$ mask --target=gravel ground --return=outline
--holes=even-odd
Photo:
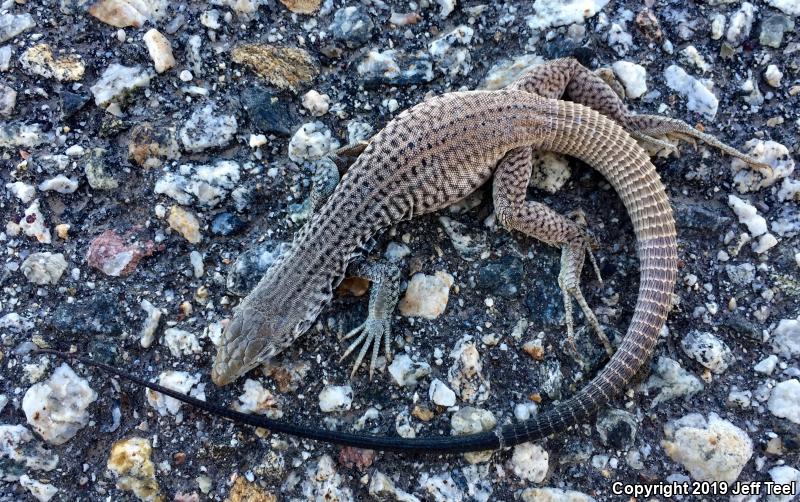
[[[644,486],[661,492],[635,494],[642,501],[689,488],[681,500],[796,501],[800,479],[800,183],[793,171],[800,135],[800,4],[797,0],[636,3],[631,1],[437,2],[218,0],[188,3],[159,0],[5,1],[0,6],[0,208],[5,256],[0,280],[0,501],[25,500],[627,500]],[[605,361],[605,353],[585,327],[576,333],[580,365],[564,341],[563,308],[557,282],[559,251],[495,226],[489,186],[449,210],[398,225],[378,238],[370,254],[400,266],[405,294],[392,324],[396,358],[370,381],[363,370],[351,381],[340,338],[365,317],[364,284],[348,280],[308,333],[272,363],[225,389],[214,388],[208,377],[220,331],[230,312],[300,226],[316,161],[332,148],[370,136],[400,111],[431,96],[449,91],[502,86],[531,64],[571,55],[602,75],[636,111],[678,117],[773,165],[773,176],[764,177],[704,146],[680,145],[681,156],[653,156],[674,205],[679,232],[680,267],[675,306],[651,362],[623,395],[593,421],[546,440],[490,454],[418,457],[360,451],[301,441],[206,416],[78,365],[30,354],[38,346],[77,351],[206,399],[304,424],[411,437],[472,432],[524,419],[580,388]],[[612,338],[624,334],[635,302],[638,272],[632,229],[621,203],[599,175],[580,162],[543,154],[529,195],[564,213],[580,207],[601,245],[598,254],[604,284],[584,273],[584,292]],[[767,481],[788,489],[768,496]]]

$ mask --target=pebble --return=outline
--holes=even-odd
[[[176,140],[174,128],[155,128],[150,122],[141,122],[132,128],[129,136],[128,149],[128,158],[138,165],[147,168],[161,167],[164,159],[176,159],[180,157],[180,149]]]
[[[556,193],[564,186],[569,179],[572,173],[567,160],[564,156],[548,152],[534,152],[532,156],[532,170],[529,184],[534,187],[545,191],[549,193]]]
[[[242,104],[254,129],[259,132],[274,134],[280,136],[290,136],[293,125],[292,115],[288,105],[269,92],[257,86],[253,86],[244,90],[242,94]]]
[[[75,55],[69,55],[56,59],[53,55],[52,50],[48,44],[38,44],[27,49],[20,57],[20,63],[23,69],[29,72],[45,78],[54,78],[59,81],[65,82],[78,81],[83,78],[85,71],[85,64],[79,56]]]
[[[119,28],[132,27],[139,28],[150,19],[151,13],[150,7],[158,4],[158,2],[149,3],[132,0],[100,0],[92,5],[89,9],[90,14],[101,21],[109,25]]]
[[[50,472],[58,466],[59,456],[55,453],[46,449],[42,443],[25,427],[21,425],[0,424],[0,464],[0,481],[17,481],[24,472],[39,471]]]
[[[0,121],[0,147],[10,148],[19,147],[25,147],[29,148],[37,146],[49,140],[51,136],[43,132],[40,124],[30,124],[8,123],[4,121]]]
[[[443,19],[447,18],[451,14],[455,8],[457,0],[436,0],[436,2],[440,7],[439,17]]]
[[[19,479],[20,485],[27,489],[31,494],[35,498],[40,502],[47,502],[53,498],[58,492],[57,488],[50,484],[40,482],[31,478],[27,475],[22,475]]]
[[[149,72],[137,66],[133,67],[129,67],[114,63],[105,69],[100,78],[90,89],[97,106],[105,107],[109,105],[113,102],[119,102],[126,96],[139,88],[148,86],[150,82],[151,76]]]
[[[543,487],[537,487],[533,488],[528,488],[522,491],[520,499],[524,502],[596,502],[596,499],[584,493],[571,490],[565,490],[557,488]]]
[[[800,3],[796,0],[767,0],[766,3],[788,15],[795,16],[800,16]]]
[[[190,152],[198,152],[213,148],[223,147],[228,145],[234,137],[238,129],[237,121],[235,115],[227,115],[218,111],[214,104],[210,103],[195,109],[190,117],[179,131],[179,137],[184,148]]]
[[[309,110],[312,116],[318,117],[327,113],[329,109],[330,97],[326,94],[321,94],[315,90],[312,89],[303,95],[302,102],[303,107]]]
[[[435,475],[432,473],[423,472],[419,478],[420,487],[425,490],[427,496],[424,500],[435,502],[460,502],[464,501],[464,494],[454,480],[449,472],[445,472]]]
[[[85,161],[84,171],[88,182],[91,188],[99,190],[113,190],[119,187],[119,181],[115,178],[107,173],[106,168],[106,151],[98,148],[92,150],[92,153]]]
[[[168,347],[173,357],[179,357],[182,355],[189,355],[199,353],[201,349],[196,335],[190,332],[176,328],[169,328],[164,331],[162,343]]]
[[[726,35],[726,40],[735,47],[741,45],[749,37],[755,16],[755,6],[749,2],[743,2],[738,10],[731,16],[730,21]]]
[[[609,0],[536,0],[533,4],[535,14],[525,18],[528,27],[532,30],[544,30],[550,27],[569,25],[574,23],[581,24],[587,19],[593,17],[605,7]]]
[[[172,48],[168,39],[156,29],[150,29],[144,34],[143,38],[150,57],[153,61],[156,72],[161,73],[175,66],[176,62],[172,52]]]
[[[0,72],[4,72],[9,70],[11,62],[12,53],[12,49],[11,45],[6,45],[1,47],[0,48]]]
[[[533,54],[525,54],[515,58],[502,61],[492,66],[481,84],[480,88],[487,90],[495,90],[503,88],[515,81],[522,75],[531,69],[545,61],[542,56]]]
[[[686,73],[683,69],[676,65],[671,65],[664,72],[665,81],[667,86],[682,95],[687,99],[686,105],[688,109],[702,114],[709,119],[713,119],[717,112],[719,102],[715,95],[705,86],[698,80]]]
[[[43,181],[38,187],[39,190],[44,191],[55,191],[64,194],[74,193],[77,189],[79,185],[77,180],[69,178],[61,174],[53,178]]]
[[[472,67],[471,63],[470,46],[474,33],[473,29],[465,25],[461,25],[430,43],[428,47],[428,51],[442,72],[451,77],[461,74],[466,75],[470,74]]]
[[[351,490],[347,485],[347,481],[351,476],[344,477],[336,471],[334,461],[329,455],[325,454],[318,458],[316,462],[307,462],[305,472],[306,476],[301,485],[300,492],[306,500],[321,501],[340,501],[342,502],[356,500]],[[245,502],[245,498],[240,502]]]
[[[31,283],[39,285],[53,285],[57,284],[67,267],[67,262],[62,253],[42,252],[30,254],[23,262],[20,268],[25,276]]]
[[[278,403],[274,395],[268,390],[264,388],[262,384],[257,381],[250,379],[246,379],[243,387],[244,393],[239,396],[238,402],[234,404],[234,408],[238,411],[243,413],[263,415],[276,419],[280,418],[284,415],[278,407]]]
[[[734,174],[733,181],[739,193],[754,192],[773,185],[780,180],[785,180],[794,172],[795,163],[791,156],[787,147],[780,143],[771,140],[751,139],[742,146],[744,150],[758,161],[768,164],[772,169],[771,175],[764,175],[754,170],[744,162],[735,158],[731,162],[731,169]]]
[[[17,92],[12,88],[0,82],[0,116],[8,117],[12,116],[16,104]]]
[[[257,484],[252,482],[248,482],[247,475],[237,477],[232,486],[225,502],[277,502],[277,497],[270,492],[262,488]],[[253,475],[248,471],[251,477]],[[331,499],[335,501],[340,499]],[[194,501],[186,501],[189,502],[196,502]],[[174,502],[181,502],[177,500]]]
[[[371,39],[375,26],[366,8],[360,5],[340,8],[335,12],[334,17],[329,29],[334,39],[345,43],[346,47],[353,48],[360,47],[366,43]]]
[[[724,33],[724,29],[726,24],[726,18],[723,14],[717,13],[712,16],[711,21],[711,36],[712,40],[717,40],[721,39]]]
[[[753,370],[759,373],[770,375],[774,372],[779,360],[777,356],[771,355],[766,358],[762,360],[753,367]]]
[[[457,342],[450,355],[455,361],[448,371],[448,380],[456,394],[461,400],[473,404],[481,404],[489,398],[491,388],[490,383],[482,374],[483,366],[475,343],[468,334]]]
[[[434,404],[445,407],[450,407],[455,405],[456,401],[456,394],[443,382],[437,378],[432,381],[429,388],[429,398]]]
[[[715,374],[721,374],[735,361],[734,357],[729,347],[721,340],[711,333],[697,330],[693,330],[681,339],[681,345],[684,351],[688,356],[701,364]]]
[[[388,367],[389,373],[397,385],[401,387],[407,387],[412,388],[416,387],[420,380],[430,374],[431,370],[430,365],[424,362],[414,361],[406,354],[398,354]]]
[[[233,49],[230,56],[234,62],[245,65],[256,73],[261,78],[281,89],[288,89],[296,92],[300,85],[309,82],[316,77],[319,71],[310,54],[304,49],[279,47],[266,44],[244,44]]]
[[[91,416],[88,411],[88,407],[98,398],[97,393],[89,386],[88,381],[78,376],[74,372],[66,363],[62,363],[53,373],[48,380],[35,384],[28,389],[23,398],[22,407],[28,422],[43,439],[51,444],[60,445],[65,443],[71,439],[83,428],[88,424]]]
[[[771,468],[768,472],[773,482],[778,485],[793,487],[792,493],[776,494],[771,494],[767,496],[766,502],[789,502],[796,499],[799,492],[797,487],[800,486],[800,470],[787,465],[781,465]]]
[[[319,10],[322,0],[280,0],[281,3],[293,12],[303,14],[312,14],[318,10]]]
[[[162,310],[153,306],[148,300],[143,299],[140,305],[146,316],[140,335],[140,345],[144,348],[149,348],[154,340],[155,333],[157,329],[163,314]]]
[[[157,180],[154,189],[155,194],[165,194],[183,206],[196,204],[204,208],[214,208],[224,201],[240,181],[241,169],[237,162],[229,160],[221,160],[212,165],[194,165],[184,164],[179,166],[176,172],[167,171],[164,176]]]
[[[707,419],[702,414],[694,413],[668,423],[664,428],[666,439],[660,443],[668,456],[685,467],[689,472],[693,479],[700,481],[712,481],[734,483],[753,454],[753,443],[745,431],[714,413],[710,413]]]
[[[107,230],[93,239],[90,244],[86,256],[86,260],[89,265],[101,271],[107,275],[115,277],[130,275],[135,269],[141,259],[154,253],[156,247],[152,241],[142,242],[138,240],[128,242],[128,236],[123,236],[112,230]]]
[[[775,88],[779,88],[783,77],[783,74],[776,65],[770,63],[764,73],[764,77],[769,85]]]
[[[646,77],[646,71],[644,67],[638,64],[626,61],[617,61],[611,66],[616,76],[622,83],[625,88],[627,98],[634,99],[639,98],[647,92]]]
[[[450,290],[454,282],[453,276],[445,272],[437,271],[433,276],[420,273],[415,274],[409,282],[405,294],[398,305],[401,314],[407,317],[422,317],[428,319],[434,319],[440,316],[446,309]]]
[[[155,466],[151,459],[152,449],[149,439],[132,437],[119,440],[113,443],[107,463],[107,467],[114,475],[117,480],[116,487],[121,490],[130,491],[143,502],[157,502],[163,499],[160,494],[159,484],[155,476]]]
[[[410,249],[404,244],[392,241],[388,244],[386,250],[384,254],[385,258],[390,261],[395,263],[400,261],[411,253]]]
[[[397,488],[391,479],[380,471],[374,470],[371,477],[368,491],[371,496],[379,500],[389,499],[399,502],[420,502],[420,499],[413,495]]]
[[[440,216],[439,221],[454,247],[460,256],[468,260],[473,260],[483,255],[487,250],[487,246],[486,242],[487,238],[486,234],[467,234],[471,230],[464,224],[445,216]]]
[[[216,235],[226,236],[238,233],[246,227],[246,223],[233,213],[223,212],[216,215],[212,221],[211,228],[211,232]]]
[[[728,196],[728,203],[738,218],[740,223],[745,225],[754,237],[762,235],[767,232],[767,224],[765,219],[759,215],[756,207],[746,201],[741,199],[732,194]]]
[[[759,37],[760,44],[766,46],[774,48],[779,48],[783,42],[784,34],[793,32],[795,25],[794,21],[789,17],[779,14],[774,14],[764,18],[761,22],[761,29]]]
[[[778,383],[773,389],[768,402],[768,408],[773,415],[780,418],[784,418],[796,424],[800,424],[800,381],[795,378]]]
[[[365,86],[373,86],[383,84],[402,86],[417,85],[432,81],[434,77],[433,66],[430,56],[427,52],[419,52],[411,54],[392,49],[383,51],[369,50],[357,67],[357,71],[364,79]]]
[[[184,371],[167,370],[160,373],[158,379],[158,384],[169,389],[189,395],[205,401],[203,389],[205,384],[198,385],[200,378],[199,374],[193,375]],[[182,406],[181,402],[173,398],[149,389],[145,389],[145,394],[148,404],[156,410],[160,416],[172,415],[176,416],[180,411]],[[177,421],[180,422],[183,417],[179,417]]]
[[[780,321],[778,325],[773,332],[771,336],[771,343],[774,353],[779,355],[784,358],[789,359],[800,356],[800,319],[785,319]]]
[[[540,483],[545,479],[549,466],[549,456],[548,452],[538,445],[530,442],[515,446],[513,450],[512,456],[509,462],[509,466],[515,475],[525,482]]]
[[[6,183],[6,187],[8,191],[18,198],[21,202],[26,204],[30,202],[35,196],[36,188],[32,185],[19,181],[11,183]]]
[[[202,239],[202,235],[200,231],[200,223],[196,216],[191,212],[180,207],[173,205],[170,209],[167,219],[168,223],[171,228],[179,233],[189,242],[193,244],[199,243]]]
[[[659,356],[654,368],[654,373],[646,383],[645,389],[660,389],[659,394],[650,401],[650,408],[655,408],[658,404],[672,400],[679,397],[684,397],[687,399],[703,389],[703,384],[697,377],[683,369],[678,362],[669,358],[664,356]]]
[[[631,34],[626,31],[624,23],[612,23],[612,24],[607,33],[607,44],[615,51],[618,56],[625,56],[632,47],[633,45],[633,39]]]
[[[319,395],[319,406],[322,411],[327,413],[331,412],[346,411],[351,409],[353,397],[353,391],[351,386],[347,385],[343,386],[328,385],[323,388]]]
[[[0,15],[0,43],[3,43],[13,38],[36,25],[31,14],[26,13],[15,15],[7,12]]]
[[[29,237],[33,237],[39,242],[43,244],[50,244],[52,240],[50,230],[46,225],[42,214],[39,208],[39,200],[37,199],[25,210],[23,218],[19,221],[19,225],[22,231]]]
[[[331,138],[331,131],[321,122],[316,121],[304,124],[298,129],[289,142],[288,155],[291,160],[298,163],[305,161],[311,161],[318,160],[329,153],[333,148],[333,144]]]

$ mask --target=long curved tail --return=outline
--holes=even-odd
[[[639,295],[630,327],[620,346],[606,367],[582,389],[570,398],[523,423],[507,425],[490,432],[468,435],[410,439],[324,430],[238,412],[209,402],[201,401],[134,376],[123,370],[82,357],[48,350],[41,352],[79,361],[179,400],[207,412],[245,424],[315,440],[363,448],[420,453],[451,453],[494,449],[539,439],[563,430],[592,416],[625,387],[649,356],[669,311],[676,274],[677,254],[674,220],[665,189],[647,155],[623,129],[613,121],[586,107],[575,103],[552,100],[557,111],[552,133],[554,138],[550,150],[576,157],[588,163],[606,177],[622,199],[632,220],[636,237],[641,270]]]

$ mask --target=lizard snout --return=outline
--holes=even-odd
[[[218,348],[211,374],[212,381],[218,386],[227,385],[257,366],[267,361],[277,351],[272,342],[273,329],[263,315],[256,311],[248,309],[243,309],[236,312],[223,333],[221,342]]]

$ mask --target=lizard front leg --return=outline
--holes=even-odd
[[[686,141],[694,144],[694,140],[699,140],[749,164],[758,170],[771,172],[771,167],[705,133],[700,131],[681,120],[657,115],[640,115],[629,111],[620,97],[604,80],[572,58],[564,58],[546,62],[533,68],[507,87],[509,88],[534,93],[547,98],[558,99],[566,96],[573,101],[589,107],[614,120],[621,125],[637,140],[674,151],[675,146],[657,138],[666,137]]]
[[[359,335],[349,346],[341,357],[340,362],[350,355],[360,344],[362,347],[356,358],[351,374],[351,379],[357,370],[371,345],[372,351],[369,369],[370,380],[372,378],[381,343],[383,340],[385,353],[388,361],[392,360],[391,341],[391,316],[398,302],[400,271],[395,265],[382,263],[371,263],[361,259],[351,264],[347,270],[347,276],[366,278],[372,282],[368,311],[368,315],[366,321],[345,335],[344,340]]]
[[[562,249],[561,268],[558,280],[563,296],[568,339],[574,350],[574,326],[572,312],[572,299],[576,301],[609,355],[613,355],[613,349],[598,320],[586,301],[580,289],[580,276],[587,253],[598,278],[602,282],[597,264],[591,250],[597,244],[583,225],[560,214],[541,203],[524,200],[532,168],[531,147],[520,147],[509,152],[497,166],[493,187],[493,195],[497,220],[509,230],[515,230]]]

